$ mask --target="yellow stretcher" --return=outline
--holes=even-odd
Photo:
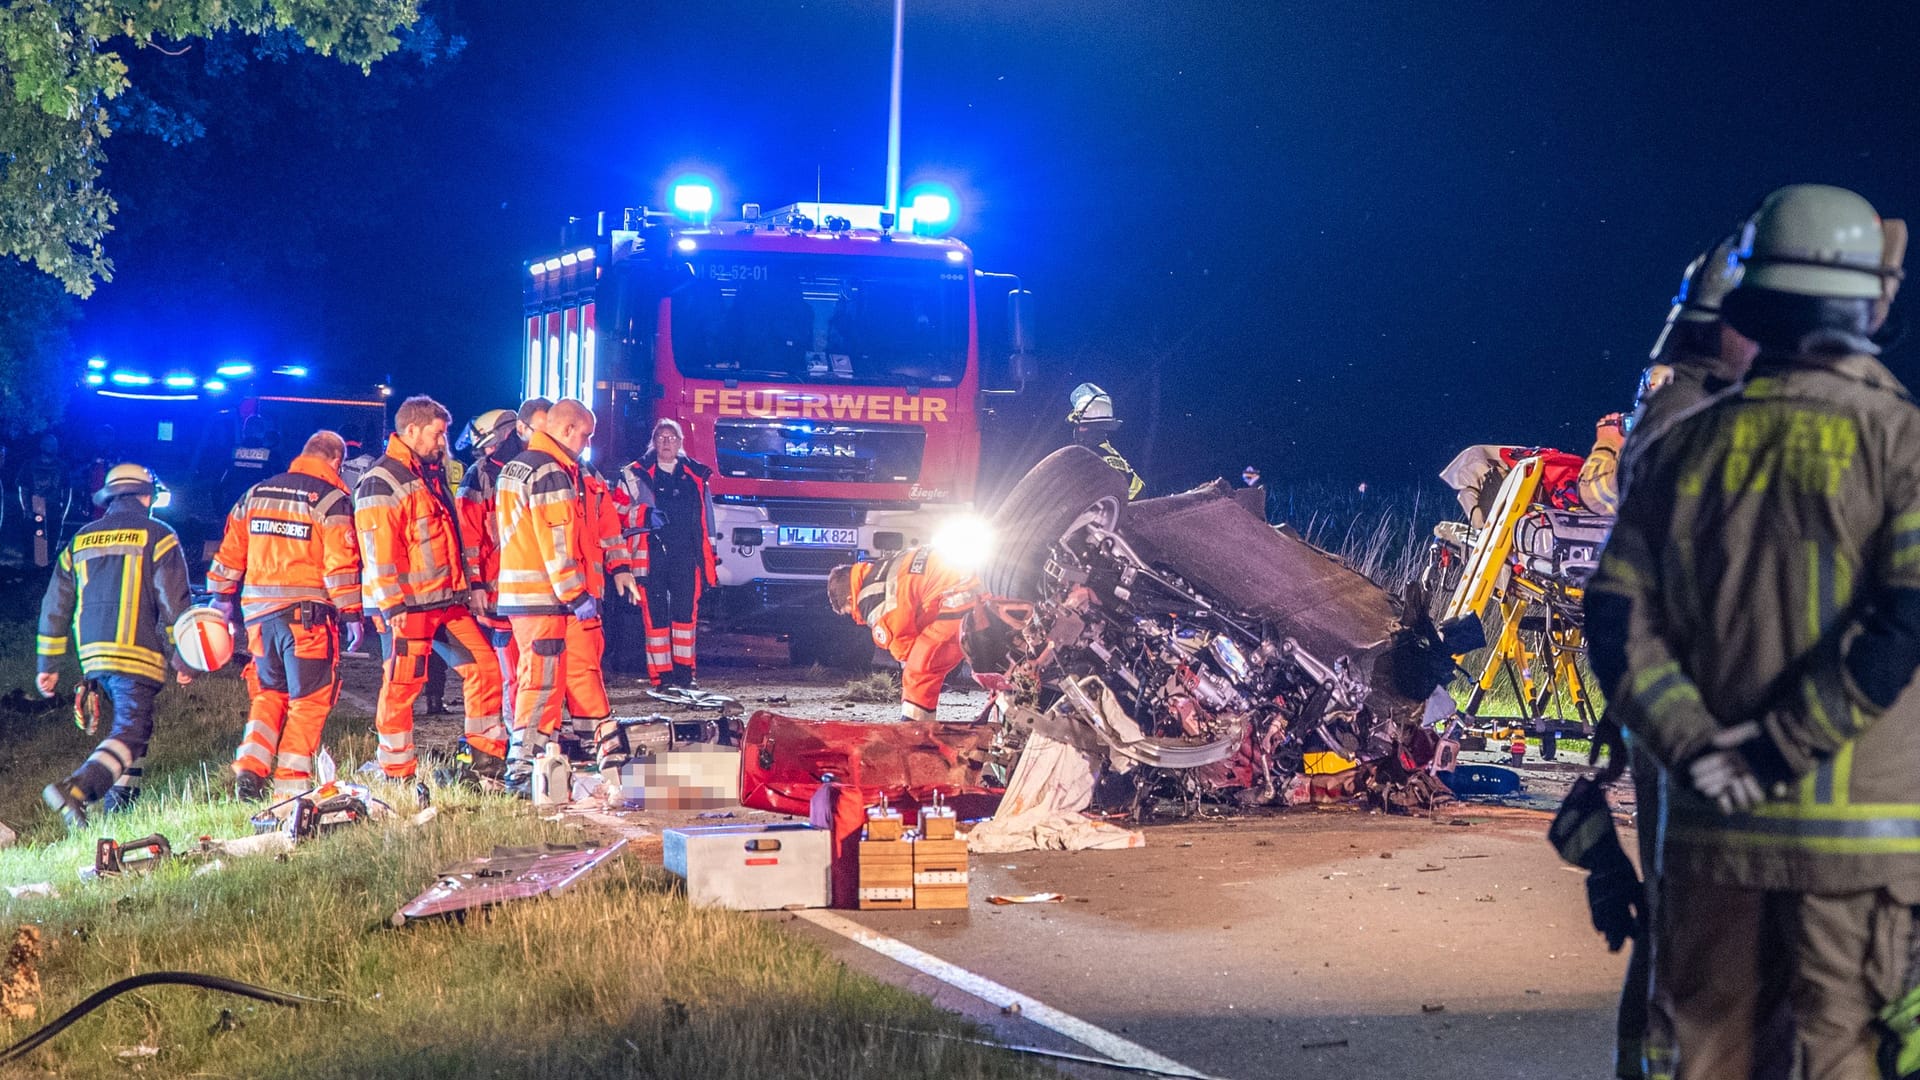
[[[1585,575],[1578,569],[1590,567],[1612,519],[1599,516],[1547,511],[1535,504],[1544,470],[1542,458],[1532,457],[1519,461],[1503,480],[1485,528],[1472,539],[1457,586],[1441,616],[1442,623],[1471,614],[1487,621],[1491,610],[1498,608],[1498,631],[1462,712],[1472,721],[1503,673],[1511,682],[1525,728],[1551,739],[1566,733],[1590,733],[1597,717],[1579,662],[1585,651],[1582,614]],[[1548,530],[1563,520],[1577,536],[1564,572],[1550,536],[1544,557],[1518,557],[1515,551],[1522,533]]]

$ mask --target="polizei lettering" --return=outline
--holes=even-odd
[[[949,422],[948,401],[928,394],[912,395],[889,393],[800,393],[784,391],[698,388],[693,391],[693,410],[696,414],[767,419],[844,420],[925,424]]]

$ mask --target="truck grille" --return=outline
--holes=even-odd
[[[747,419],[722,419],[715,424],[717,467],[722,475],[734,478],[773,480],[805,480],[858,483],[910,483],[918,481],[926,439],[925,429],[910,426],[856,425],[810,421]]]
[[[817,575],[823,578],[834,566],[855,562],[856,552],[850,549],[812,549],[767,547],[761,550],[763,564],[768,573]]]

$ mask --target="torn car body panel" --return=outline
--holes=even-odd
[[[402,906],[389,920],[396,928],[421,919],[459,914],[507,902],[563,893],[592,871],[624,853],[627,841],[623,838],[607,846],[583,847],[496,848],[491,854],[464,861],[444,871],[435,884]]]

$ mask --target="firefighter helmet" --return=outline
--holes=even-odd
[[[472,419],[461,432],[455,444],[455,449],[462,452],[473,450],[483,453],[489,452],[507,436],[515,432],[518,418],[514,410],[501,408],[487,411]]]
[[[211,607],[200,606],[190,608],[182,614],[173,627],[175,645],[181,659],[188,667],[200,672],[213,672],[223,667],[233,656],[235,644],[231,628],[224,613]]]
[[[1898,279],[1899,269],[1886,266],[1885,240],[1880,217],[1864,198],[1850,190],[1826,185],[1804,184],[1783,187],[1769,195],[1744,231],[1741,258],[1745,271],[1738,286],[1804,296],[1879,301],[1883,296],[1889,279]]]
[[[1075,387],[1070,393],[1069,398],[1071,409],[1066,418],[1068,423],[1077,425],[1090,424],[1105,424],[1116,425],[1120,422],[1115,416],[1111,397],[1104,389],[1090,382],[1085,382]]]
[[[107,472],[103,486],[91,497],[95,506],[104,506],[112,499],[123,495],[154,496],[156,488],[156,480],[152,472],[143,466],[132,463],[123,463],[113,467]]]
[[[1650,353],[1650,358],[1659,361],[1676,322],[1712,323],[1720,321],[1722,303],[1726,295],[1741,282],[1744,267],[1740,261],[1741,234],[1728,237],[1689,263],[1664,325]]]

